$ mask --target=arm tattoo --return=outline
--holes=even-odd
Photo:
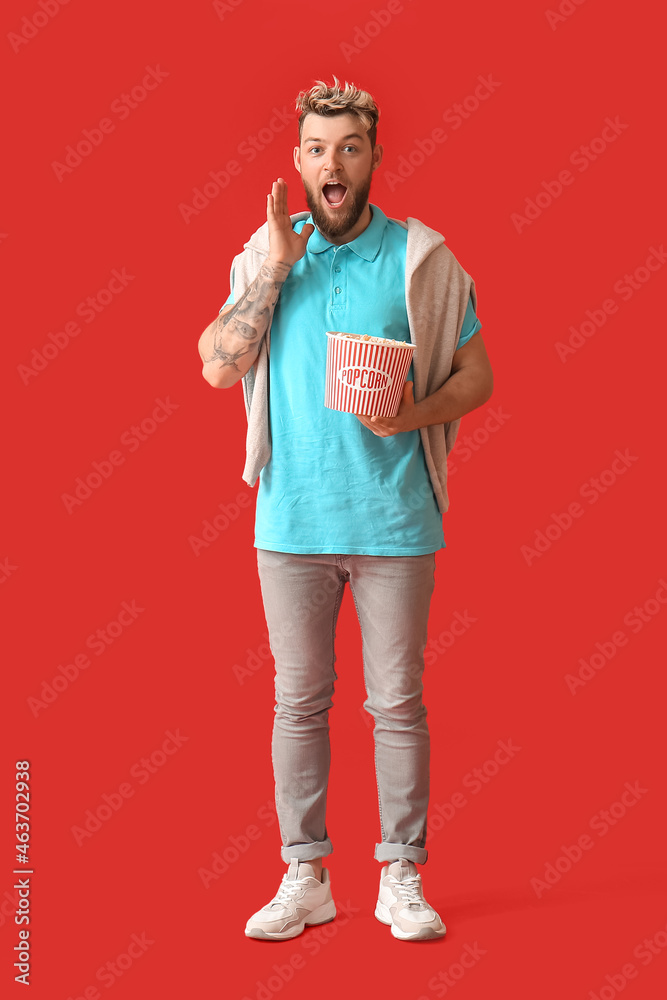
[[[211,361],[220,360],[220,367],[233,367],[235,370],[240,371],[236,362],[245,354],[253,353],[254,344],[250,347],[244,350],[240,350],[234,353],[226,352],[216,348],[212,357],[206,360]]]
[[[217,359],[221,361],[221,367],[231,366],[239,370],[235,362],[242,356],[258,350],[262,339],[267,330],[282,288],[290,269],[289,265],[283,264],[269,265],[265,263],[261,267],[258,275],[238,301],[226,314],[218,317],[214,324],[212,351],[211,355],[204,358],[205,364]],[[239,339],[247,344],[247,348],[239,346]]]

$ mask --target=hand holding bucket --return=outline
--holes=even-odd
[[[406,377],[412,361],[415,345],[389,339],[328,331],[327,361],[324,405],[328,408],[344,412],[368,416],[395,417],[400,407]]]

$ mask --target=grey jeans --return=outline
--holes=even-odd
[[[364,707],[374,718],[375,768],[378,794],[381,837],[373,856],[383,862],[403,857],[416,863],[426,862],[426,818],[429,794],[430,746],[422,684],[429,607],[434,585],[435,555],[389,556],[284,553],[257,549],[258,570],[275,669],[276,700],[272,744],[276,805],[282,840],[281,858],[305,861],[332,853],[333,847],[326,828],[326,806],[330,761],[328,714],[336,680],[334,643],[336,624],[346,582],[350,584],[362,635],[364,678],[367,695]]]

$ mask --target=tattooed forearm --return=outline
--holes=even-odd
[[[252,354],[253,356],[252,361],[257,353],[257,345],[252,345],[245,349],[241,349],[234,353],[227,352],[220,350],[216,350],[212,358],[208,359],[211,361],[220,360],[220,367],[231,367],[240,372],[241,371],[236,362],[245,355]]]
[[[282,288],[289,273],[290,265],[264,262],[256,278],[229,311],[215,320],[204,334],[200,343],[200,354],[205,364],[219,363],[219,367],[232,367],[243,375],[255,359],[262,339],[269,325]],[[248,355],[247,363],[239,367],[236,362],[244,355]]]
[[[231,317],[235,325],[229,330],[237,334],[246,340],[251,341],[258,339],[257,331],[256,327],[241,319],[241,308],[237,310],[232,318],[231,315],[234,310],[217,319],[218,326],[216,331],[216,335],[221,334],[224,329],[227,325]],[[254,319],[260,319],[264,318],[260,312]],[[266,318],[266,325],[268,328],[268,315]],[[240,301],[239,307],[242,305]]]
[[[256,278],[233,308],[220,319],[216,333],[216,344],[222,331],[237,334],[247,341],[258,340],[266,331],[289,269],[288,265],[271,265],[263,264]]]

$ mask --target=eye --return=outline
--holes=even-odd
[[[321,147],[316,147],[314,146],[309,148],[308,152],[311,153],[319,151]]]
[[[352,152],[356,151],[356,146],[352,145],[345,145],[347,146],[343,147],[344,149],[354,151]]]

